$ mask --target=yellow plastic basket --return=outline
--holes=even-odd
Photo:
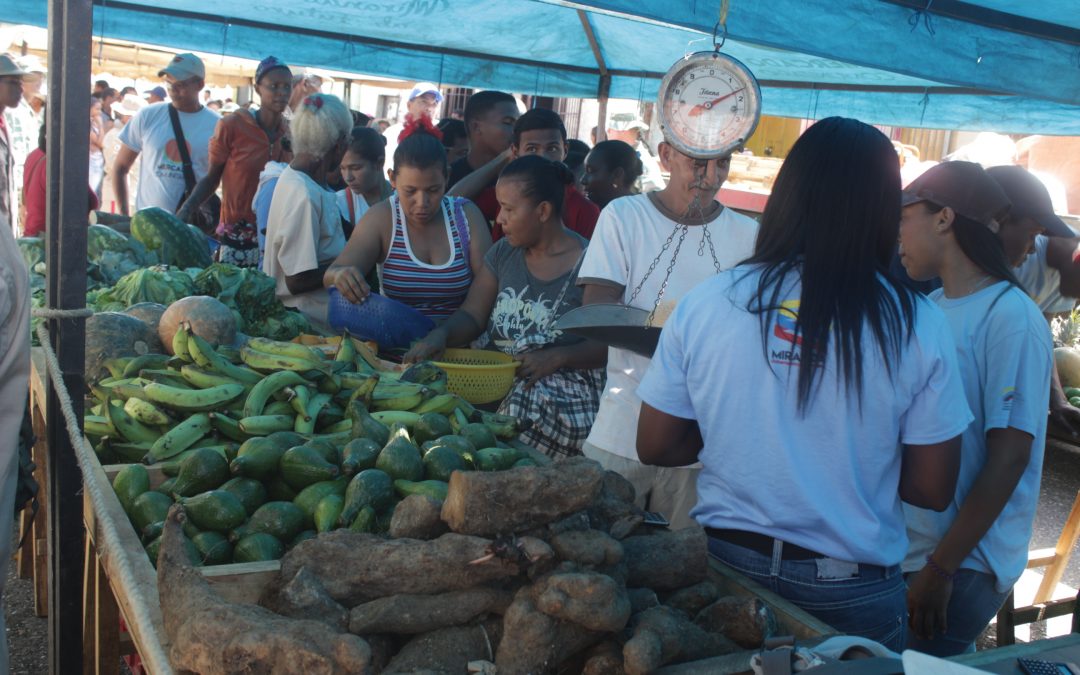
[[[482,404],[498,401],[505,397],[513,384],[515,372],[519,364],[512,357],[501,352],[486,350],[460,349],[447,349],[442,359],[435,364],[447,371],[448,379],[448,390],[460,396],[472,404]]]

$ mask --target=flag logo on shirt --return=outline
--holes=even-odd
[[[781,303],[780,309],[777,311],[774,329],[774,335],[780,339],[801,347],[802,338],[796,335],[796,329],[800,300],[788,300]]]
[[[1016,388],[1011,386],[1005,388],[1003,391],[1003,409],[1010,410],[1014,400],[1017,395]]]

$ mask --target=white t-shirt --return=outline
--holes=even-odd
[[[185,183],[182,165],[169,114],[169,103],[161,102],[147,107],[136,113],[120,133],[120,142],[140,154],[136,208],[159,207],[171,213],[175,211],[185,190]],[[209,144],[220,115],[211,109],[204,107],[194,113],[179,112],[179,118],[189,152],[196,181],[201,180],[208,172]]]
[[[963,435],[961,468],[954,500],[944,512],[936,512],[905,505],[911,547],[904,564],[905,571],[919,571],[949,527],[987,460],[986,432],[1010,426],[1034,436],[1029,463],[1004,510],[961,567],[997,575],[997,590],[1004,593],[1015,583],[1026,566],[1033,519],[1039,495],[1046,429],[1052,359],[1052,346],[1048,325],[1033,302],[1020,290],[1001,282],[963,298],[948,299],[940,289],[929,295],[943,310],[959,350],[958,359],[966,400],[975,418]]]
[[[298,295],[291,294],[284,278],[315,269],[322,265],[333,262],[345,247],[345,240],[335,193],[322,187],[304,173],[286,167],[281,173],[273,193],[268,220],[263,271],[276,280],[278,298],[287,306],[297,308],[310,319],[324,326],[327,322],[328,294],[325,288],[320,288]]]
[[[672,232],[683,226],[658,211],[646,194],[617,198],[602,210],[578,276],[578,284],[583,285],[595,280],[611,282],[624,286],[623,302],[628,304],[635,288],[645,279],[644,285],[631,306],[652,311],[679,238],[678,234],[651,274],[645,275]],[[637,461],[636,434],[640,403],[636,390],[650,363],[649,358],[627,350],[610,347],[608,351],[607,381],[594,424],[587,440],[591,444],[608,452]],[[702,246],[705,230],[704,226],[690,226],[664,293],[664,302],[679,300],[692,288],[717,273],[708,244]],[[758,228],[757,221],[725,208],[707,226],[721,269],[729,269],[753,254]]]
[[[337,192],[337,201],[339,208],[341,217],[348,221],[355,227],[369,208],[368,204],[362,195],[354,193],[347,188]],[[350,219],[349,201],[351,195],[354,210]]]
[[[1029,295],[1043,313],[1053,314],[1071,311],[1075,303],[1075,299],[1062,296],[1060,289],[1060,272],[1047,263],[1047,252],[1049,237],[1039,234],[1035,240],[1035,250],[1015,271],[1017,277]]]
[[[394,154],[399,143],[398,139],[400,134],[404,129],[404,122],[399,122],[388,127],[382,134],[386,140],[385,157],[389,165],[392,166]]]
[[[899,491],[902,444],[924,445],[942,442],[960,435],[972,419],[963,396],[953,341],[941,311],[921,296],[914,299],[916,314],[910,341],[904,341],[890,374],[868,327],[863,333],[861,398],[841,381],[834,352],[827,356],[805,415],[798,413],[799,344],[792,335],[801,295],[797,279],[784,283],[781,310],[772,315],[763,346],[762,316],[748,311],[761,275],[757,266],[741,266],[701,284],[681,301],[663,329],[656,356],[637,393],[652,407],[675,416],[697,420],[705,443],[699,457],[703,467],[697,482],[698,502],[690,515],[704,526],[758,532],[846,561],[886,566],[900,564],[908,547]]]

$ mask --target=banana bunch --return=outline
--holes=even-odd
[[[198,447],[213,447],[228,455],[235,455],[238,445],[250,438],[287,430],[342,446],[354,435],[347,409],[358,400],[381,424],[414,426],[423,414],[444,414],[455,429],[477,423],[485,425],[498,439],[513,439],[526,427],[516,418],[478,411],[462,398],[448,391],[446,372],[429,362],[415,364],[399,372],[374,369],[372,356],[356,346],[347,334],[332,355],[308,345],[252,337],[241,349],[214,347],[184,323],[172,339],[173,356],[154,354],[112,360],[105,365],[111,376],[90,386],[92,400],[83,427],[103,463],[142,461],[150,465]]]

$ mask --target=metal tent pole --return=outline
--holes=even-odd
[[[46,253],[48,306],[59,309],[76,309],[85,307],[88,196],[89,118],[92,0],[48,0],[49,48],[48,52],[47,207],[47,240]],[[48,507],[49,594],[49,670],[53,674],[76,673],[82,669],[82,600],[83,540],[81,476],[54,388],[47,380],[47,432],[49,475]],[[49,320],[50,340],[59,360],[65,386],[72,395],[76,414],[81,421],[83,411],[85,332],[84,319]]]

